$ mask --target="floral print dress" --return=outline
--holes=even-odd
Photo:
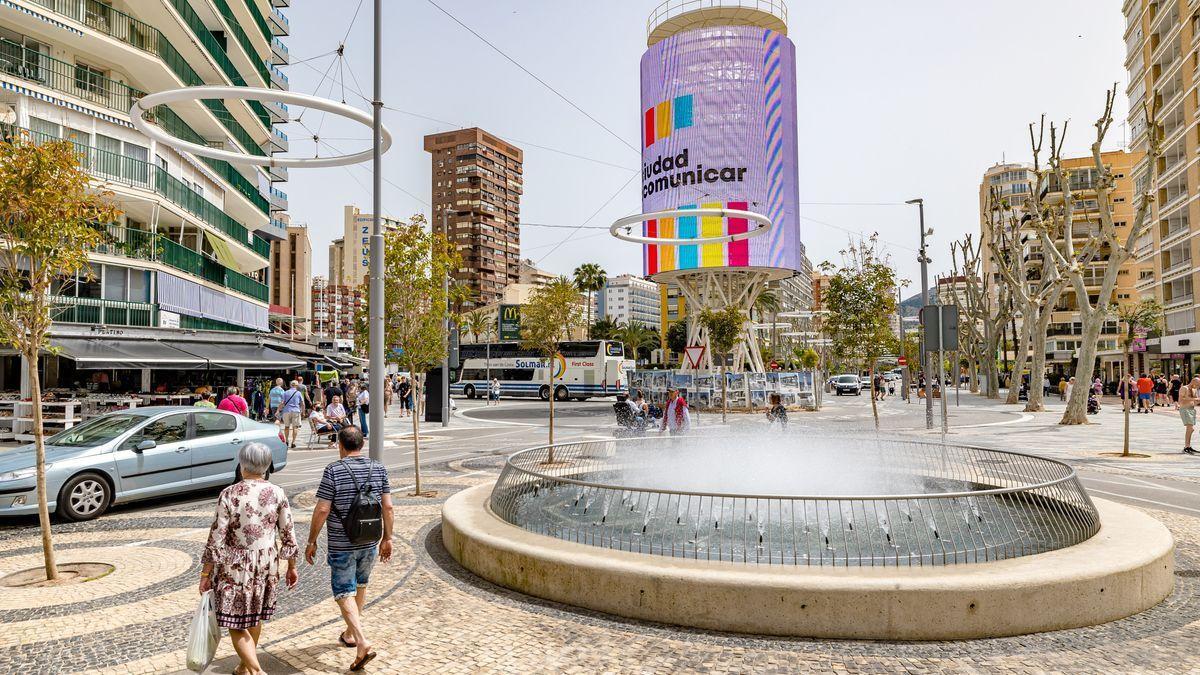
[[[282,488],[267,481],[251,480],[240,482],[225,489],[218,498],[216,515],[202,558],[202,563],[213,563],[213,599],[219,626],[234,629],[246,629],[273,618],[276,606],[280,559],[293,560],[300,553],[296,541],[292,515],[286,495]]]

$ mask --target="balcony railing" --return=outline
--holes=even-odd
[[[127,112],[136,100],[142,97],[145,93],[116,80],[104,76],[86,67],[59,60],[6,39],[0,39],[0,72],[103,106],[111,110]]]
[[[206,158],[199,158],[204,162],[251,202],[257,208],[265,214],[269,213],[269,204],[256,185],[225,161]],[[207,145],[208,141],[197,133],[167,106],[159,106],[153,110],[155,119],[165,131],[185,140],[202,145]]]
[[[270,292],[266,285],[234,270],[228,268],[212,258],[156,233],[111,225],[107,227],[108,239],[96,248],[96,253],[152,262],[157,262],[224,287],[260,301],[266,302]]]
[[[51,296],[53,321],[71,323],[149,327],[158,326],[158,307],[154,304],[80,297],[62,296]]]
[[[265,239],[251,234],[247,228],[161,167],[144,161],[81,144],[75,143],[82,167],[91,174],[112,182],[153,191],[213,227],[227,234],[239,244],[264,258],[269,258],[270,244]],[[0,137],[6,138],[25,133],[33,142],[44,142],[58,139],[52,136],[10,125],[0,124]]]
[[[203,80],[158,29],[97,0],[28,0],[43,7],[74,20],[110,37],[158,57],[187,86],[196,86],[204,84]],[[262,103],[257,101],[246,101],[247,105],[266,130],[271,127],[271,119]]]
[[[259,30],[266,39],[270,40],[274,37],[271,29],[266,19],[258,7],[256,0],[243,0],[255,23]]]

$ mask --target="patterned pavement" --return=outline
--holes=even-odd
[[[1177,539],[1176,590],[1168,600],[1150,611],[1104,626],[1019,637],[965,642],[899,643],[768,638],[708,632],[620,619],[523,596],[480,580],[458,566],[440,545],[440,503],[457,491],[495,478],[502,460],[497,454],[427,466],[424,486],[438,491],[438,498],[398,498],[395,559],[375,568],[366,618],[379,658],[367,668],[370,673],[445,673],[848,672],[1179,673],[1200,672],[1196,633],[1200,626],[1200,519],[1180,513],[1149,511],[1168,526]],[[183,670],[185,635],[195,603],[199,556],[211,517],[212,495],[201,495],[187,503],[169,503],[157,509],[118,511],[92,523],[55,526],[60,560],[101,561],[115,565],[115,571],[100,580],[50,591],[0,590],[0,673],[169,673]],[[279,614],[263,631],[263,649],[268,672],[345,673],[353,653],[336,645],[340,622],[330,596],[322,552],[315,567],[302,566],[299,588],[282,594]],[[37,565],[39,538],[34,527],[0,529],[0,574]],[[1039,420],[976,428],[981,435],[1039,438]],[[300,531],[305,531],[313,502],[311,486],[298,485],[289,490]],[[978,425],[1021,416],[994,411],[990,402],[975,401]],[[225,638],[211,672],[230,673],[236,661]],[[1146,429],[1155,424],[1154,438],[1168,439],[1173,432],[1166,417],[1141,422]],[[1095,452],[1061,445],[1063,435],[1049,444],[1064,453],[1095,457]],[[410,485],[412,472],[401,469],[392,472],[392,485]],[[888,426],[911,425],[913,415],[887,414]],[[855,414],[849,407],[830,411],[832,418]]]

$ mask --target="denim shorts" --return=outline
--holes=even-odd
[[[331,569],[331,584],[333,596],[335,600],[355,595],[359,586],[367,586],[377,555],[377,545],[372,547],[350,551],[332,551],[327,554],[327,562]]]

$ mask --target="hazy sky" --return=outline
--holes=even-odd
[[[1118,118],[1105,149],[1123,145],[1125,108],[1124,23],[1118,0],[1008,0],[999,3],[932,0],[789,1],[789,36],[797,46],[801,232],[813,263],[836,259],[850,232],[879,232],[902,275],[917,283],[915,206],[834,206],[820,203],[893,203],[924,196],[934,272],[949,269],[948,242],[978,228],[978,182],[983,171],[993,163],[1028,159],[1027,124],[1041,115],[1073,121],[1067,147],[1072,154],[1087,153],[1106,88],[1119,81]],[[581,262],[598,262],[611,274],[642,271],[640,250],[597,229],[565,230],[567,226],[607,227],[616,217],[640,212],[639,155],[443,14],[428,0],[385,0],[384,103],[393,108],[383,118],[397,140],[385,159],[384,212],[397,218],[428,210],[430,171],[421,136],[459,126],[479,126],[525,149],[525,192],[521,201],[522,221],[560,227],[522,227],[521,253],[553,272],[568,273]],[[661,0],[434,0],[633,146],[639,142],[639,59],[645,48],[646,16]],[[289,10],[292,65],[286,69],[293,91],[343,98],[358,107],[369,107],[353,90],[371,95],[371,0],[365,0],[346,41],[344,69],[330,55],[346,33],[359,0],[297,0]],[[309,224],[316,274],[326,273],[328,243],[341,232],[342,204],[371,208],[369,165],[349,168],[293,170],[286,185],[293,220]],[[301,121],[338,149],[363,149],[369,130],[312,111]],[[285,127],[296,155],[312,156],[311,132],[294,123]]]

